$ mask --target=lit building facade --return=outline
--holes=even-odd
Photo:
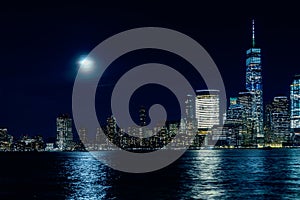
[[[188,119],[195,119],[195,98],[194,96],[189,94],[189,96],[188,94],[185,102],[185,117]]]
[[[254,93],[254,99],[251,114],[254,121],[254,129],[256,137],[263,137],[263,92],[262,75],[261,54],[261,49],[256,47],[255,43],[254,24],[254,19],[252,22],[252,46],[246,53],[246,90]]]
[[[11,149],[11,148],[13,141],[13,136],[9,135],[6,128],[0,128],[0,151],[10,151]]]
[[[180,143],[183,145],[188,145],[193,148],[200,147],[204,138],[204,136],[200,134],[194,134],[198,132],[197,129],[197,123],[195,107],[195,96],[190,94],[188,94],[185,101],[185,115],[183,119],[181,119],[180,128],[180,133],[182,133],[184,134],[183,138],[184,143]],[[195,136],[192,144],[188,144],[189,140],[190,139],[187,138],[191,136]]]
[[[66,114],[57,117],[56,122],[57,131],[56,144],[59,150],[63,151],[68,150],[72,150],[73,146],[73,140],[72,123],[72,119]]]
[[[196,131],[197,127],[197,123],[195,107],[195,97],[196,96],[188,94],[186,99],[185,102],[185,116],[184,118],[185,128],[189,130],[193,130]]]
[[[213,127],[215,125],[219,125],[220,123],[220,107],[219,90],[197,90],[196,93],[197,94],[195,103],[196,107],[196,111],[197,127],[199,129],[209,129]]]
[[[291,111],[290,115],[291,125],[291,129],[294,133],[297,128],[299,131],[300,127],[300,75],[298,74],[299,75],[295,75],[294,79],[291,85],[290,86],[290,101],[291,107],[290,105]]]
[[[254,92],[239,92],[238,101],[241,107],[242,111],[241,119],[242,121],[241,133],[243,137],[243,146],[254,146],[256,142],[255,143],[255,138],[254,123],[255,119],[253,115],[253,107],[255,106],[255,102]]]
[[[231,97],[230,99],[230,103],[229,107],[227,111],[226,120],[226,124],[228,124],[237,125],[242,124],[242,118],[243,110],[243,106],[240,105],[238,101],[238,98],[234,97]]]
[[[267,108],[266,108],[268,112],[266,112],[267,118],[267,120],[266,120],[269,124],[271,136],[269,138],[270,142],[275,142],[279,143],[284,142],[290,139],[290,122],[289,105],[288,98],[285,96],[278,96],[273,98],[275,99],[273,100],[271,105],[267,106]]]

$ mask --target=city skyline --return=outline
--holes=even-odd
[[[2,114],[0,120],[0,126],[8,129],[9,133],[15,136],[26,135],[42,135],[46,137],[55,137],[55,120],[59,113],[71,113],[71,102],[72,84],[78,67],[77,63],[81,55],[85,54],[101,41],[114,33],[131,28],[127,26],[117,27],[112,23],[106,24],[106,31],[102,32],[102,28],[91,28],[98,22],[92,21],[88,24],[84,20],[77,23],[66,23],[72,21],[63,14],[62,10],[58,9],[58,17],[50,18],[47,14],[52,10],[47,10],[39,19],[35,19],[35,12],[12,12],[16,16],[10,20],[19,25],[24,20],[29,20],[20,28],[16,28],[5,21],[5,25],[12,28],[5,30],[6,38],[17,38],[13,33],[21,33],[20,38],[13,42],[10,40],[2,42],[6,51],[2,52],[4,67],[0,70],[3,77],[2,81],[1,94],[5,97],[2,101]],[[227,97],[233,96],[243,89],[245,68],[244,67],[244,52],[250,45],[251,30],[249,26],[251,18],[256,18],[257,43],[262,47],[265,103],[270,102],[279,92],[289,97],[289,86],[292,82],[293,76],[297,71],[297,58],[295,48],[299,41],[296,37],[299,31],[296,25],[289,21],[271,19],[267,16],[258,15],[253,17],[245,13],[239,20],[230,15],[226,17],[231,20],[210,19],[206,22],[202,19],[192,27],[179,22],[178,27],[175,22],[165,26],[182,32],[194,38],[205,47],[215,61],[220,70],[225,82]],[[133,21],[136,26],[163,26],[173,21],[166,18],[164,22],[158,22],[159,16],[163,15],[161,12],[147,23],[133,20],[136,15],[118,8],[119,11],[111,22],[116,22],[119,16],[124,17],[124,23]],[[40,20],[49,20],[49,25],[39,25]],[[288,70],[282,71],[277,69],[284,65]],[[17,50],[13,48],[20,43],[23,47]],[[37,116],[43,116],[43,120],[36,121]],[[10,12],[5,12],[2,16],[11,16]],[[15,62],[15,57],[19,58],[22,62]],[[197,78],[193,78],[191,74],[191,81],[196,82]],[[188,14],[184,19],[193,19]],[[277,53],[276,48],[281,50],[279,57]],[[108,8],[105,12],[106,15],[112,9]],[[91,19],[88,14],[84,19]],[[70,15],[76,17],[75,12]],[[99,18],[102,14],[95,14]],[[198,18],[191,21],[196,22]],[[25,51],[25,47],[30,49]],[[84,31],[81,27],[85,27]],[[45,49],[45,53],[41,50]]]
[[[0,8],[1,35],[0,40],[0,152],[1,159],[0,188],[0,199],[146,199],[300,199],[300,68],[299,61],[300,31],[300,15],[298,2],[280,1],[208,1],[62,1],[58,4],[54,1],[24,1],[2,2]]]

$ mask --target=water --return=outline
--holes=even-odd
[[[101,164],[86,152],[44,153],[0,153],[0,199],[300,199],[300,149],[244,150],[211,150],[189,151],[180,159],[166,168],[155,172],[143,174],[130,174],[113,170]],[[104,155],[110,152],[103,152]]]

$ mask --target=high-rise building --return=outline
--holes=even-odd
[[[273,104],[269,103],[267,104],[266,105],[264,111],[265,112],[264,115],[264,138],[266,143],[268,144],[272,143],[273,138],[273,134],[271,130],[272,116],[272,105]]]
[[[239,92],[238,101],[240,105],[242,108],[242,113],[241,117],[242,121],[242,130],[241,130],[243,137],[243,146],[254,146],[255,144],[254,125],[253,110],[254,105],[255,107],[254,98],[254,93],[252,92]]]
[[[185,128],[191,130],[196,130],[197,128],[197,122],[195,108],[195,96],[193,95],[188,94],[185,103],[185,115],[184,120],[183,118],[185,124]]]
[[[195,96],[190,94],[188,94],[185,101],[185,116],[182,120],[181,118],[180,127],[179,133],[183,133],[185,136],[182,136],[181,139],[181,144],[186,146],[189,141],[187,136],[195,136],[194,141],[192,145],[195,147],[197,147],[201,146],[202,142],[204,136],[199,134],[194,135],[197,133],[197,122],[195,110]]]
[[[195,119],[195,97],[192,95],[188,94],[185,102],[185,117],[188,119]]]
[[[280,143],[289,140],[290,132],[290,120],[289,107],[288,98],[285,96],[278,96],[273,98],[275,99],[273,100],[271,105],[267,106],[267,110],[266,114],[268,117],[267,122],[269,122],[270,131],[271,135],[269,138],[270,142]]]
[[[0,128],[0,151],[10,151],[11,149],[11,148],[13,141],[13,136],[9,135],[6,128]]]
[[[197,128],[200,129],[209,129],[213,127],[215,125],[219,125],[220,123],[220,109],[219,90],[197,90],[196,93],[196,108]]]
[[[59,150],[63,151],[66,150],[72,150],[73,146],[73,141],[72,124],[72,120],[69,116],[68,114],[64,114],[57,117],[56,121],[57,131],[56,144]]]
[[[238,125],[243,123],[242,122],[243,106],[238,102],[238,98],[234,97],[231,97],[230,99],[230,103],[229,107],[227,111],[226,120],[226,124]]]
[[[254,99],[251,114],[253,119],[255,136],[258,138],[264,137],[263,132],[263,91],[262,76],[261,53],[261,49],[257,47],[256,48],[255,39],[254,19],[252,22],[252,47],[248,50],[246,52],[246,90],[254,93]]]
[[[292,83],[290,86],[290,95],[291,111],[290,115],[291,125],[291,130],[294,132],[300,129],[300,75],[298,74],[299,75],[295,75]]]

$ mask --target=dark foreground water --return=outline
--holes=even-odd
[[[300,199],[300,149],[275,149],[273,150],[211,150],[189,151],[179,160],[166,168],[155,172],[143,174],[129,174],[116,171],[104,166],[86,152],[52,153],[0,153],[0,199],[231,199]],[[110,152],[102,152],[106,155]]]

